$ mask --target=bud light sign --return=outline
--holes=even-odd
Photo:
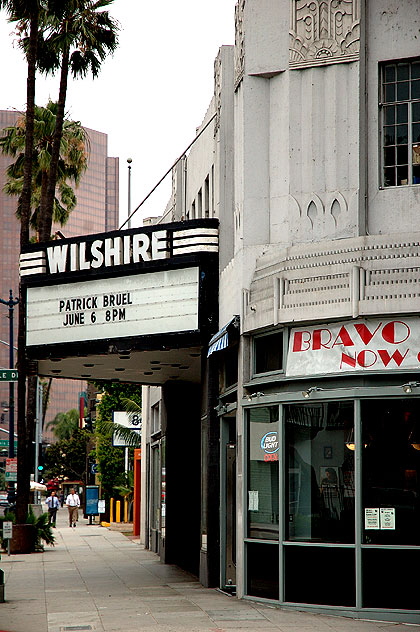
[[[278,433],[277,431],[273,431],[265,434],[262,438],[260,442],[261,448],[264,452],[264,461],[278,461],[278,454],[279,448]]]

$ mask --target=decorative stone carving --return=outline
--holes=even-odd
[[[311,66],[315,66],[354,61],[359,60],[360,42],[360,0],[291,0],[290,48],[289,53],[289,68],[294,69]]]
[[[245,37],[243,24],[244,20],[244,16],[245,0],[239,0],[235,7],[235,41],[234,64],[234,88],[237,89],[244,75],[245,57]]]

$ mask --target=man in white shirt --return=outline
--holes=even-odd
[[[59,501],[56,495],[56,491],[52,491],[50,496],[47,498],[46,502],[48,509],[49,518],[49,522],[55,529],[56,523],[56,516],[59,505]]]
[[[80,507],[80,499],[78,494],[76,493],[74,488],[71,488],[70,492],[66,499],[66,505],[68,509],[69,517],[69,526],[74,528],[76,527],[76,523],[78,519],[78,507]]]

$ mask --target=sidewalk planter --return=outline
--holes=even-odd
[[[13,524],[13,535],[10,544],[10,552],[13,554],[23,554],[35,552],[36,531],[33,524]]]

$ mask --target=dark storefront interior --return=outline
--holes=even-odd
[[[324,401],[248,409],[248,524],[246,536],[246,591],[249,596],[279,600],[283,602],[351,608],[387,608],[407,610],[419,608],[418,592],[413,577],[416,561],[420,555],[420,437],[420,400],[415,398]],[[270,450],[275,444],[276,437],[280,440],[277,451]]]

